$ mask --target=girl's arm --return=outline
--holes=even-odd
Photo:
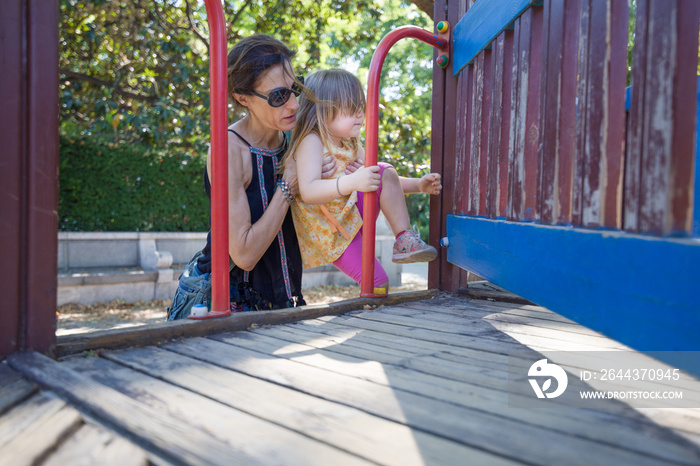
[[[320,138],[312,133],[301,141],[295,153],[300,194],[303,201],[309,204],[324,204],[342,196],[347,195],[354,191],[368,192],[377,190],[379,185],[379,167],[362,168],[351,174],[335,179],[322,179],[321,172],[324,150]]]
[[[431,173],[420,178],[399,177],[402,188],[405,194],[418,193],[426,193],[435,195],[439,194],[442,188],[441,179],[441,175],[437,173]],[[364,147],[360,146],[358,152],[357,163],[364,165],[365,157]],[[346,173],[353,170],[349,168]]]
[[[281,227],[289,206],[280,188],[276,189],[264,214],[255,224],[251,224],[251,218],[250,209],[245,191],[245,175],[242,159],[244,150],[229,133],[228,195],[229,217],[229,255],[236,265],[244,270],[252,270],[271,244]],[[207,169],[211,180],[211,163],[208,155],[207,164]]]
[[[426,193],[435,195],[439,194],[442,188],[441,179],[441,175],[437,173],[431,173],[419,178],[399,177],[401,185],[405,194],[418,193]]]

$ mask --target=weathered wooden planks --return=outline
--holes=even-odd
[[[508,218],[514,220],[539,220],[538,209],[539,152],[540,132],[540,100],[539,95],[542,60],[542,33],[543,11],[541,7],[530,7],[515,23],[515,35],[511,98],[511,123],[509,147],[510,171],[510,196]]]
[[[571,0],[564,2],[555,2],[549,1],[544,3],[543,38],[543,67],[540,94],[542,111],[540,115],[540,186],[539,203],[540,219],[543,223],[568,224],[572,223],[572,208],[573,168],[575,149],[577,68],[580,0]]]
[[[666,433],[630,409],[616,405],[607,410],[594,410],[530,411],[526,412],[508,409],[504,384],[481,385],[489,376],[473,368],[467,369],[458,362],[451,361],[452,373],[466,372],[465,383],[455,383],[405,366],[406,356],[377,354],[377,347],[364,349],[352,345],[353,337],[339,341],[319,338],[318,334],[304,329],[310,326],[291,325],[282,327],[271,327],[255,330],[256,338],[236,338],[235,334],[217,338],[229,343],[300,362],[309,365],[391,386],[396,390],[410,391],[426,397],[444,400],[462,406],[476,408],[505,417],[518,419],[525,423],[544,426],[600,442],[625,446],[630,449],[663,456],[672,461],[688,461],[695,457],[682,442],[656,441]],[[500,370],[505,378],[506,364],[502,364]],[[276,338],[293,343],[282,345]],[[382,362],[371,366],[368,361]],[[468,358],[462,358],[462,363],[468,363]]]
[[[193,392],[187,396],[182,394],[177,397],[182,400],[193,399],[195,393],[303,434],[321,443],[318,448],[328,444],[381,464],[420,464],[424,461],[442,464],[459,464],[465,458],[496,461],[500,459],[474,449],[427,434],[413,431],[406,426],[373,416],[360,410],[287,388],[240,373],[198,361],[183,355],[155,348],[140,349],[114,352],[105,355],[108,359],[137,370],[147,371],[154,376]],[[176,392],[161,382],[148,382],[146,377],[129,377],[127,370],[111,366],[105,361],[75,362],[84,369],[91,363],[90,374],[98,380],[104,379],[139,397],[166,405],[169,394]],[[197,412],[181,412],[183,421],[203,424],[221,418],[220,425],[232,423],[231,429],[223,429],[223,433],[240,431],[234,421],[228,419],[226,408],[199,403]],[[311,442],[303,437],[289,444],[282,443],[284,439],[293,437],[288,434],[277,440],[275,447],[278,451],[295,450],[288,454],[287,463],[298,457],[300,463],[307,462],[320,463],[320,456],[307,454]],[[238,441],[255,442],[241,437]],[[267,358],[262,357],[260,361],[263,365]],[[240,434],[231,437],[240,438]]]
[[[0,458],[8,445],[21,445],[12,457],[63,465],[83,456],[101,464],[118,464],[131,454],[138,465],[156,459],[188,464],[206,457],[211,464],[227,464],[245,457],[245,464],[450,464],[483,463],[584,464],[612,462],[623,464],[694,464],[700,460],[700,450],[695,440],[700,430],[700,413],[687,409],[637,411],[619,401],[579,410],[560,400],[551,400],[553,409],[517,409],[509,404],[533,396],[527,384],[515,391],[509,385],[509,358],[540,358],[550,351],[620,349],[620,345],[542,307],[483,301],[444,295],[430,299],[293,323],[176,341],[153,347],[98,352],[98,357],[71,357],[58,364],[30,354],[12,356],[9,362],[42,385],[53,387],[73,404],[149,449],[145,451],[85,420],[56,396],[42,392],[12,408],[0,418]],[[568,361],[564,367],[571,375],[590,362],[584,359]],[[681,386],[689,397],[698,396],[697,385],[685,380]],[[24,443],[39,431],[43,441],[35,446]],[[584,386],[570,378],[570,386]]]
[[[469,141],[467,157],[469,170],[469,182],[462,201],[463,211],[470,215],[484,215],[486,212],[488,176],[488,168],[487,156],[489,152],[488,123],[491,108],[492,68],[491,50],[486,50],[477,55],[473,67],[473,80],[471,92],[471,104],[469,122],[470,122]]]
[[[0,464],[14,466],[36,464],[56,465],[77,464],[122,465],[126,464],[144,465],[149,463],[149,455],[140,448],[100,426],[86,424],[83,415],[50,392],[42,392],[19,404],[0,418]]]
[[[325,322],[326,318],[313,321],[306,321],[295,325],[254,330],[258,333],[273,333],[276,337],[293,341],[306,337],[306,344],[341,353],[364,357],[368,354],[375,354],[371,359],[413,370],[496,390],[503,390],[506,382],[504,367],[508,364],[509,355],[494,353],[488,344],[478,349],[453,346],[444,342],[436,342],[423,339],[431,334],[416,332],[407,336],[396,335],[392,326],[379,330],[377,326],[365,326],[361,327],[347,326],[346,319],[337,318]],[[700,431],[700,415],[694,415],[693,410],[671,410],[658,409],[645,411],[645,416],[649,416],[662,425],[691,432]],[[626,417],[630,415],[629,409],[621,404],[616,406],[607,406],[605,411]],[[687,387],[690,391],[688,395],[697,394],[697,382]],[[591,361],[586,361],[583,366],[572,367],[572,370],[587,369]],[[649,423],[645,418],[634,415],[638,422]],[[639,359],[646,357],[638,354]]]
[[[637,3],[634,47],[632,65],[632,88],[625,181],[625,201],[624,230],[662,235],[686,235],[691,232],[693,187],[691,181],[693,172],[696,107],[696,75],[700,3],[687,0],[675,0],[664,2],[641,0]]]
[[[12,441],[3,446],[0,456],[0,465],[7,466],[36,464],[43,460],[57,445],[70,436],[82,425],[82,417],[78,411],[70,407],[64,406],[40,423],[35,423],[12,438]]]
[[[8,361],[13,367],[24,375],[34,379],[77,404],[89,409],[94,415],[113,426],[118,426],[130,435],[139,438],[140,442],[170,461],[181,463],[233,464],[237,463],[258,464],[263,462],[230,447],[199,429],[191,429],[184,425],[172,422],[170,418],[133,400],[127,396],[66,368],[37,353],[18,353],[8,357]]]
[[[129,465],[136,466],[144,466],[151,464],[146,453],[138,447],[120,437],[115,437],[114,434],[94,426],[86,424],[82,426],[42,463],[45,466],[83,465],[118,466]]]
[[[470,173],[468,183],[463,183],[467,198],[461,200],[462,214],[473,216],[612,229],[663,235],[689,235],[692,231],[693,168],[696,112],[696,71],[700,4],[687,0],[659,1],[647,0],[637,3],[632,70],[632,95],[628,129],[625,128],[625,88],[627,84],[629,9],[627,2],[583,0],[546,1],[541,6],[525,4],[513,17],[512,30],[500,28],[490,44],[480,44],[480,52],[470,55],[468,66],[454,73],[460,81],[470,80],[457,105],[466,106],[468,126],[456,143]],[[478,30],[508,12],[508,3],[469,30],[455,29],[455,56],[464,55],[466,44],[480,36]],[[512,36],[512,67],[504,62],[502,48],[509,47],[508,38]],[[512,87],[508,100],[501,90],[506,83]],[[447,198],[443,211],[449,213],[453,201]],[[454,124],[447,116],[444,121],[447,132]],[[488,138],[480,137],[480,131],[488,125]],[[468,22],[480,15],[466,14],[463,21]],[[473,14],[487,5],[476,4]],[[456,119],[456,127],[464,127],[464,121]]]
[[[100,358],[83,358],[66,361],[70,367],[93,380],[115,389],[188,429],[205,431],[232,451],[237,451],[260,463],[300,465],[313,463],[334,464],[341,463],[366,464],[358,458],[297,433],[301,431],[328,438],[346,438],[354,432],[354,439],[365,446],[373,440],[363,438],[351,429],[344,427],[343,420],[352,421],[352,417],[321,403],[314,405],[303,401],[309,397],[280,389],[277,385],[267,383],[153,347],[148,347],[106,354],[110,361]]]
[[[512,319],[493,319],[488,321],[479,317],[454,317],[446,316],[436,319],[431,316],[393,312],[389,313],[373,312],[355,313],[352,318],[357,318],[411,327],[416,326],[420,328],[438,331],[448,334],[468,335],[507,341],[516,334],[525,337],[536,337],[531,343],[551,348],[569,343],[574,344],[581,344],[602,350],[622,349],[627,348],[619,343],[597,334],[583,334],[560,330],[553,325],[540,327],[532,325],[523,326],[519,325],[511,325]]]
[[[508,155],[511,109],[511,97],[512,75],[508,71],[512,69],[514,33],[511,29],[502,32],[494,42],[491,54],[492,60],[492,77],[493,81],[489,125],[487,165],[488,163],[488,182],[486,196],[487,205],[485,215],[490,218],[503,218],[507,215],[508,197],[508,184],[509,170]]]
[[[19,434],[33,425],[43,423],[57,412],[65,407],[66,403],[50,393],[46,393],[42,392],[25,401],[1,417],[0,418],[0,449],[10,443]]]
[[[171,339],[206,335],[211,333],[244,329],[252,325],[262,325],[283,323],[332,314],[339,314],[361,308],[366,305],[373,306],[427,298],[436,294],[435,290],[413,292],[393,293],[384,298],[357,298],[329,304],[312,305],[281,310],[237,313],[225,318],[195,321],[185,319],[179,321],[148,325],[132,328],[110,330],[58,337],[56,353],[60,357],[100,348],[120,348],[153,344]]]
[[[626,2],[601,2],[582,0],[580,26],[577,98],[578,102],[577,149],[574,175],[575,183],[573,190],[573,224],[589,227],[621,228],[622,176],[624,137],[627,37],[629,11]]]
[[[5,364],[0,363],[0,415],[11,408],[17,403],[27,398],[37,391],[37,386],[33,383],[28,381],[11,369]]]
[[[190,339],[185,341],[166,345],[167,348],[185,354],[189,354],[224,367],[278,383],[293,389],[359,408],[369,413],[409,425],[415,428],[500,455],[523,461],[540,462],[554,461],[559,457],[568,462],[577,461],[567,453],[573,450],[586,451],[586,442],[574,437],[547,430],[538,430],[533,426],[528,426],[529,433],[537,430],[537,438],[552,446],[545,452],[528,449],[529,439],[515,434],[509,437],[507,444],[501,442],[496,432],[517,432],[520,424],[513,420],[497,417],[477,409],[470,409],[386,386],[283,359],[266,356],[266,352],[258,352],[219,343],[204,339]],[[629,461],[661,465],[661,460],[598,444],[596,448],[599,453],[623,462]]]

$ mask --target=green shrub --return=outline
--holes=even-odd
[[[103,139],[60,135],[59,193],[59,228],[63,231],[207,231],[209,227],[209,203],[203,188],[205,159],[204,155],[188,153],[177,148],[157,149],[137,144],[115,144]]]
[[[59,227],[61,231],[207,231],[209,227],[209,203],[204,191],[204,179],[205,155],[187,153],[177,146],[169,150],[138,144],[114,143],[104,138],[60,135],[59,193]],[[406,197],[411,223],[418,224],[422,237],[427,240],[430,196],[426,194],[413,194]],[[406,176],[417,176],[413,172]]]

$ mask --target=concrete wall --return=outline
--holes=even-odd
[[[154,251],[169,252],[172,258],[172,262],[166,266],[186,264],[195,252],[202,249],[206,243],[207,233],[135,232],[58,232],[58,273],[87,269],[104,268],[143,267],[142,261],[149,251],[144,248],[153,244]]]
[[[119,298],[129,302],[158,299],[171,299],[174,294],[180,272],[193,255],[205,246],[207,233],[135,232],[58,232],[58,283],[57,304],[90,304]],[[384,217],[380,216],[377,225],[376,254],[388,274],[391,286],[401,286],[401,265],[391,262],[392,250],[394,239]],[[302,289],[321,285],[350,285],[355,283],[331,265],[305,270],[302,280]]]

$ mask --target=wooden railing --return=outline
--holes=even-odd
[[[434,100],[441,100],[444,106],[433,115],[433,169],[442,171],[445,187],[441,205],[431,205],[431,242],[446,236],[450,246],[430,272],[429,285],[452,291],[466,285],[464,269],[628,343],[653,348],[691,348],[700,317],[696,273],[700,260],[698,225],[696,148],[698,37],[700,2],[689,0],[637,0],[633,28],[627,0],[482,0],[447,3],[446,18],[454,24],[453,74],[440,81],[436,73]],[[625,107],[626,87],[631,86],[628,112]],[[634,47],[629,51],[630,30],[634,35]],[[437,1],[436,13],[446,3]]]
[[[516,12],[531,2],[525,0],[499,1],[479,0],[455,28],[455,70],[458,81],[457,115],[458,157],[464,160],[460,213],[520,221],[614,229],[668,236],[689,236],[692,232],[692,222],[698,35],[698,1],[638,1],[634,28],[635,41],[631,65],[631,106],[628,119],[625,113],[625,90],[627,83],[629,8],[626,1],[583,0],[549,1],[525,9],[507,25],[493,22],[512,20],[509,16],[478,20],[477,16],[492,11]],[[476,44],[460,39],[461,35],[490,37],[479,30],[501,30],[475,54]]]

